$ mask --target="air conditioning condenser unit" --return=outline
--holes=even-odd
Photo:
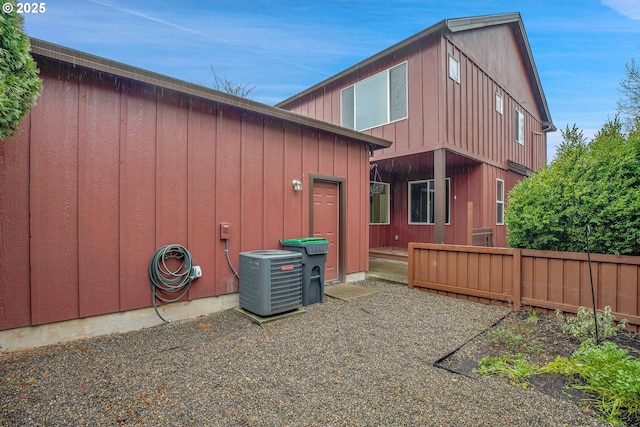
[[[268,316],[281,313],[299,308],[302,303],[302,255],[297,252],[282,250],[259,250],[250,252],[240,252],[239,257],[239,291],[240,307],[260,316]]]

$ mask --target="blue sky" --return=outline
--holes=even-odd
[[[443,1],[439,0],[330,0],[322,1],[254,0],[174,1],[128,0],[52,0],[46,2],[46,11],[41,14],[25,14],[25,31],[30,36],[198,84],[212,86],[212,65],[218,74],[238,84],[247,83],[255,87],[251,99],[273,105],[444,19],[510,12],[521,13],[554,124],[559,130],[576,123],[589,138],[616,112],[616,101],[620,98],[619,83],[625,75],[624,65],[633,57],[640,59],[640,0],[508,0]],[[549,158],[553,157],[561,136],[559,131],[549,135]]]

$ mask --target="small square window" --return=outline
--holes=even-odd
[[[500,113],[498,114],[503,114],[503,98],[501,94],[497,93],[496,94],[496,112]]]
[[[449,77],[458,83],[460,83],[460,68],[458,59],[452,56],[449,56]]]

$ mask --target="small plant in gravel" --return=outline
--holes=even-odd
[[[527,390],[529,384],[528,379],[537,371],[537,366],[533,364],[522,354],[516,355],[504,355],[496,357],[484,357],[478,361],[479,368],[473,370],[474,373],[485,375],[495,375],[508,378],[514,385],[518,385]]]
[[[568,334],[581,342],[595,337],[595,328],[593,310],[580,306],[575,317],[566,316],[559,310],[556,311],[556,318],[563,333]],[[615,319],[610,306],[606,306],[602,313],[597,312],[596,316],[598,328],[598,338],[607,338],[617,335],[618,331],[625,328],[628,322],[625,318],[616,325]]]
[[[526,354],[541,353],[543,350],[539,343],[530,336],[533,334],[533,327],[537,324],[538,320],[537,314],[531,310],[528,318],[524,321],[500,326],[490,332],[490,339],[496,344],[504,347],[513,353],[528,353]]]
[[[542,350],[541,346],[534,340],[531,340],[529,331],[521,332],[514,328],[502,326],[497,328],[490,333],[492,341],[499,345],[503,346],[511,352],[514,353],[526,353],[530,354],[535,353],[540,353]]]
[[[590,340],[583,343],[579,349],[569,359],[558,356],[554,361],[539,369],[536,373],[555,373],[567,376],[579,376],[585,383],[572,387],[585,390],[596,396],[595,403],[608,422],[616,426],[625,424],[622,416],[640,421],[640,359],[630,356],[627,350],[619,348],[615,343],[605,342],[599,345],[595,345]]]

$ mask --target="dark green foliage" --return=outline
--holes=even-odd
[[[620,348],[612,342],[605,342],[599,345],[595,345],[591,342],[585,342],[569,359],[558,356],[554,361],[539,369],[536,373],[555,373],[567,376],[578,376],[583,379],[584,384],[572,387],[582,389],[598,397],[595,401],[598,408],[604,415],[607,421],[613,425],[623,425],[625,421],[621,418],[624,412],[629,419],[637,418],[640,413],[640,359],[629,354],[627,350]]]
[[[14,11],[10,13],[0,12],[0,141],[10,136],[17,130],[21,120],[34,104],[42,85],[35,63],[30,55],[30,43],[28,37],[22,32],[22,18],[15,10],[15,2],[12,0]]]
[[[590,250],[595,253],[640,255],[640,127],[626,135],[622,131],[622,125],[617,118],[604,125],[591,142],[586,142],[581,132],[574,126],[563,131],[564,142],[559,148],[556,159],[550,166],[539,171],[532,177],[516,185],[511,192],[505,218],[508,228],[508,244],[513,247],[548,250],[580,252],[585,251],[585,233],[587,224],[594,229],[589,237]]]

